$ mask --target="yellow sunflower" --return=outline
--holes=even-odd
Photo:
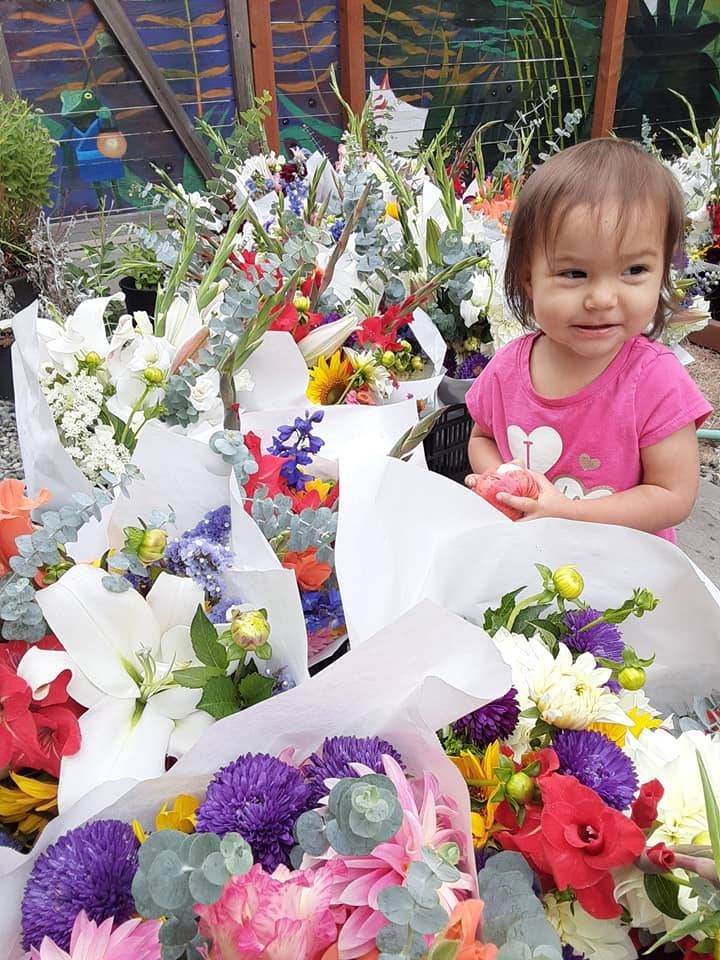
[[[0,786],[0,822],[7,824],[15,824],[18,833],[30,836],[40,832],[57,813],[57,781],[41,780],[11,772],[10,779],[15,786]]]
[[[486,802],[482,810],[474,810],[471,814],[471,825],[474,845],[478,848],[484,847],[491,835],[495,820],[495,812],[499,804],[495,802],[490,802],[488,798],[494,794],[499,784],[496,771],[500,766],[500,744],[496,741],[487,747],[482,758],[469,751],[462,750],[460,754],[449,758],[455,765],[468,785],[472,798]]]
[[[324,356],[320,356],[316,365],[309,371],[310,383],[307,389],[307,396],[310,401],[319,405],[328,405],[337,404],[341,399],[354,372],[352,365],[343,355],[340,350],[333,354],[328,362]]]

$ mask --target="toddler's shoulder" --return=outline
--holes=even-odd
[[[643,378],[656,376],[667,377],[674,379],[687,379],[689,375],[682,363],[671,348],[640,335],[635,342],[631,356],[631,365]]]
[[[495,352],[488,366],[496,370],[499,368],[507,369],[506,368],[517,363],[521,357],[525,355],[535,335],[531,333],[516,338],[503,346]]]

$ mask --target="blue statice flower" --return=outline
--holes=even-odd
[[[220,573],[229,566],[233,559],[233,553],[229,548],[206,537],[184,534],[180,537],[168,543],[165,556],[169,572],[181,576],[189,577],[202,586],[210,600],[220,599],[224,593]]]
[[[222,597],[212,608],[208,614],[208,617],[213,624],[222,625],[227,623],[226,615],[229,609],[239,605],[243,602],[239,597]]]
[[[637,774],[631,760],[614,742],[598,731],[584,730],[564,730],[557,734],[552,745],[558,757],[561,773],[574,777],[581,783],[595,792],[606,804],[622,811],[629,807],[638,788]]]
[[[334,242],[337,243],[339,240],[345,227],[345,220],[336,220],[334,224],[330,227],[330,234]]]
[[[313,455],[317,454],[324,444],[323,440],[313,434],[314,425],[320,422],[324,415],[323,411],[316,411],[304,418],[296,417],[293,425],[282,425],[278,428],[271,444],[267,449],[270,454],[287,460],[280,472],[290,487],[296,490],[303,490],[307,481],[313,479],[311,475],[299,468],[312,465]]]
[[[193,537],[201,537],[226,546],[229,546],[231,527],[231,513],[229,505],[224,505],[206,513],[204,517],[194,528],[185,532],[184,536]]]

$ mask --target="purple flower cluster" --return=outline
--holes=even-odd
[[[375,737],[360,738],[352,736],[339,736],[325,739],[318,752],[312,754],[303,764],[303,771],[311,791],[312,804],[316,805],[329,791],[324,780],[331,778],[357,777],[349,763],[361,763],[378,773],[384,773],[382,754],[392,756],[398,763],[403,763],[400,754],[388,741]]]
[[[307,481],[314,479],[309,475],[298,468],[301,466],[308,466],[312,464],[313,455],[317,454],[324,444],[323,440],[313,434],[314,425],[322,421],[324,415],[324,411],[317,411],[303,418],[297,417],[292,425],[282,425],[278,429],[271,445],[267,448],[269,453],[287,460],[280,472],[290,487],[296,490],[303,490]]]
[[[313,806],[310,787],[297,769],[268,754],[245,754],[216,773],[197,812],[197,832],[214,832],[220,835],[233,831],[241,834],[252,849],[254,861],[259,862],[270,873],[280,864],[290,865],[289,854],[294,844],[293,829],[298,816]]]
[[[497,740],[504,740],[512,734],[518,722],[520,711],[516,690],[512,687],[506,694],[465,716],[461,718],[454,724],[455,730],[472,742],[477,748],[482,749]]]
[[[227,624],[227,619],[226,614],[231,607],[239,605],[243,602],[240,598],[234,597],[223,597],[217,601],[208,614],[210,621],[215,624]]]
[[[467,356],[462,362],[457,365],[455,374],[458,379],[474,379],[478,376],[489,362],[489,358],[479,351],[474,351]]]
[[[339,240],[345,227],[345,220],[336,220],[334,224],[331,226],[330,231],[331,237],[336,244]]]
[[[208,513],[194,528],[185,532],[178,538],[168,543],[165,556],[169,572],[190,578],[202,586],[210,600],[218,600],[222,598],[223,589],[220,574],[222,570],[230,566],[234,555],[228,546],[230,538],[230,506],[222,506]]]
[[[617,661],[622,661],[624,645],[620,631],[616,625],[602,621],[590,627],[587,626],[602,616],[601,611],[592,608],[564,612],[563,619],[567,632],[561,638],[566,645],[578,653],[589,652],[595,656]]]
[[[334,630],[345,626],[345,621],[341,598],[339,590],[335,588],[331,588],[320,591],[301,591],[301,600],[307,632],[311,633],[328,628]]]
[[[598,731],[582,730],[565,730],[556,735],[552,746],[559,759],[561,773],[572,776],[596,793],[608,805],[622,811],[629,807],[638,788],[637,776],[632,761],[614,742]]]
[[[114,820],[100,820],[71,830],[39,856],[27,881],[22,904],[22,928],[25,949],[38,948],[46,935],[65,951],[69,948],[71,931],[77,914],[83,909],[90,919],[98,923],[112,917],[118,925],[134,916],[135,906],[131,891],[132,881],[137,869],[139,842],[128,824]]]
[[[285,182],[285,195],[290,211],[297,216],[301,216],[304,204],[309,192],[309,186],[306,180],[296,178],[290,182]]]

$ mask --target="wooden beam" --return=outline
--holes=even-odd
[[[252,89],[253,65],[248,12],[248,0],[225,0],[229,34],[232,65],[233,82],[237,112],[246,111],[252,104]]]
[[[270,0],[248,0],[248,13],[252,54],[254,88],[256,96],[261,96],[266,90],[272,98],[270,106],[270,116],[266,119],[265,128],[270,149],[279,152],[280,144],[277,103],[277,94],[275,76]]]
[[[93,0],[99,13],[115,36],[121,48],[125,52],[187,152],[205,178],[209,179],[215,176],[215,170],[208,152],[203,142],[185,111],[173,94],[165,78],[140,38],[119,0]]]
[[[343,97],[355,114],[359,114],[364,106],[366,98],[365,74],[364,21],[364,0],[338,0],[338,10],[340,41],[340,63],[339,76],[340,86]]]
[[[0,95],[5,99],[10,99],[14,96],[16,92],[13,73],[7,48],[2,29],[2,24],[0,24]]]
[[[628,12],[629,0],[606,0],[604,12],[601,45],[597,73],[593,112],[592,137],[608,136],[613,129],[619,81],[622,69],[623,51]]]

